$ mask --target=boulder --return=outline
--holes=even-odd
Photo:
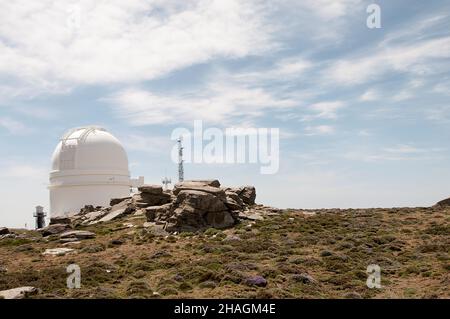
[[[181,190],[172,206],[169,219],[167,219],[168,223],[165,230],[172,231],[176,230],[185,231],[195,231],[199,229],[205,229],[210,227],[221,228],[231,227],[236,222],[225,204],[220,198],[210,193],[197,190]]]
[[[82,239],[86,239],[95,238],[96,234],[92,232],[79,230],[73,230],[75,231],[70,231],[60,234],[60,238],[62,239],[69,238]]]
[[[233,191],[228,190],[226,191],[225,192],[226,197],[225,202],[224,200],[226,206],[231,210],[242,210],[244,206],[244,204],[242,200],[237,193],[233,192]]]
[[[441,201],[440,201],[436,204],[439,206],[444,206],[442,207],[449,206],[450,206],[450,198],[446,198],[448,199],[445,199]]]
[[[142,193],[157,195],[161,195],[163,193],[163,189],[162,186],[158,185],[144,185],[137,188]]]
[[[131,199],[130,195],[129,197],[118,198],[114,198],[110,200],[110,206],[113,206],[122,202],[122,201]]]
[[[26,298],[31,295],[34,295],[39,293],[39,289],[29,286],[26,286],[22,287],[0,291],[0,296],[4,299],[22,299]]]
[[[47,237],[47,236],[59,234],[71,229],[70,225],[64,224],[53,224],[39,230],[40,233],[41,231],[42,236]]]
[[[97,209],[92,205],[86,205],[82,208],[81,208],[79,213],[82,214],[84,214],[95,211]]]
[[[8,228],[4,227],[0,227],[0,235],[3,235],[10,234],[10,232]]]
[[[239,196],[245,204],[250,205],[255,205],[256,193],[255,187],[251,186],[244,186]]]
[[[133,203],[137,206],[135,207],[144,208],[150,206],[156,206],[163,205],[169,203],[172,199],[170,194],[162,192],[160,194],[156,194],[148,193],[142,192],[144,193],[137,194],[133,196]]]
[[[157,220],[165,220],[165,215],[169,214],[172,204],[170,203],[159,206],[151,206],[146,208],[145,210],[145,214],[147,218],[148,219],[146,220],[151,222]]]
[[[59,217],[52,217],[50,220],[50,225],[59,224],[71,224],[71,219],[69,217],[61,216]]]

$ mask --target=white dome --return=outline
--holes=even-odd
[[[60,140],[52,156],[52,170],[50,174],[50,212],[52,216],[71,215],[77,213],[84,205],[104,206],[108,205],[111,198],[129,196],[131,183],[129,173],[127,155],[119,140],[104,129],[96,126],[88,126],[69,130]]]
[[[125,151],[119,140],[103,128],[92,126],[72,129],[63,135],[54,152],[52,158],[52,170],[60,172],[73,169],[80,170],[113,170],[128,171],[128,159]]]

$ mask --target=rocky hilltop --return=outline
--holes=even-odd
[[[112,199],[109,207],[94,207],[88,205],[70,217],[53,218],[50,225],[37,231],[0,228],[0,298],[275,298],[449,298],[448,287],[450,280],[450,199],[444,200],[432,207],[351,209],[278,209],[256,204],[256,192],[255,187],[223,188],[217,180],[179,182],[172,191],[165,191],[158,185],[145,185],[132,197]],[[381,289],[367,288],[367,265],[378,264],[381,269]],[[81,288],[67,289],[67,266],[77,264],[81,270]]]

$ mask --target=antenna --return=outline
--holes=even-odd
[[[178,176],[179,182],[183,182],[184,181],[184,177],[183,158],[183,150],[182,141],[182,137],[181,135],[177,141],[178,145],[178,172],[179,178]]]
[[[43,211],[43,207],[41,206],[36,206],[36,210],[34,214],[33,215],[36,219],[36,229],[44,228],[45,226],[45,217],[48,215]]]

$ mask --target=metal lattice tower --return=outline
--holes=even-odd
[[[182,141],[182,137],[180,136],[181,137],[177,140],[178,146],[178,168],[179,182],[183,182],[184,180],[184,176],[183,157],[183,150]]]

